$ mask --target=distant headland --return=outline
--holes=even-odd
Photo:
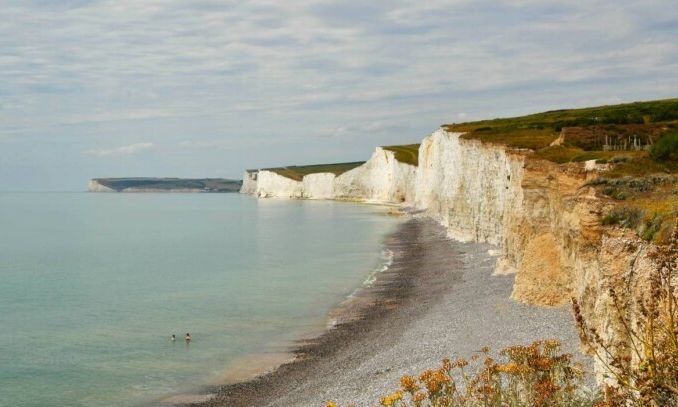
[[[238,192],[242,185],[242,181],[229,179],[215,178],[193,179],[169,178],[137,177],[129,178],[94,178],[89,181],[88,191],[93,192],[190,192],[219,193]]]

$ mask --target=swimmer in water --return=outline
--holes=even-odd
[[[176,340],[176,336],[173,334],[172,333],[170,340],[173,342],[177,341]]]
[[[185,338],[185,340],[187,343],[191,341],[191,337],[190,333],[186,333]]]

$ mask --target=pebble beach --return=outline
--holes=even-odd
[[[449,239],[441,226],[429,220],[415,218],[404,222],[386,241],[386,247],[393,252],[393,264],[380,274],[374,284],[358,293],[351,303],[339,308],[341,315],[333,316],[340,322],[319,337],[299,342],[294,352],[294,360],[252,380],[208,389],[217,395],[209,400],[190,405],[203,407],[232,406],[324,406],[326,401],[332,400],[342,405],[370,406],[378,404],[379,397],[397,389],[399,378],[405,374],[416,374],[428,368],[437,367],[444,357],[469,357],[485,345],[495,350],[516,344],[527,344],[539,339],[556,339],[562,342],[564,351],[574,354],[585,365],[590,366],[590,360],[578,353],[579,340],[569,307],[543,308],[518,303],[510,298],[514,277],[493,275],[496,258],[491,255],[493,246],[476,243],[463,243]]]

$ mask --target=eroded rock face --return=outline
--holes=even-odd
[[[570,275],[562,263],[561,248],[554,236],[550,233],[543,233],[528,242],[521,262],[518,268],[519,272],[516,276],[513,290],[512,298],[524,302],[554,306],[566,304],[569,300],[568,295],[571,295],[572,289]]]

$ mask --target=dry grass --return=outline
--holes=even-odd
[[[640,238],[660,244],[667,244],[678,215],[678,176],[665,174],[639,177],[601,178],[592,181],[588,184],[595,186],[601,193],[617,201],[615,206],[601,218],[603,225],[617,225],[635,230]]]
[[[581,162],[591,160],[596,160],[602,162],[606,162],[615,157],[623,156],[626,157],[645,156],[648,154],[644,152],[618,151],[586,151],[577,147],[565,146],[550,146],[537,151],[534,155],[534,157],[558,163],[577,162]]]
[[[536,150],[546,147],[551,143],[558,138],[558,133],[552,129],[510,129],[512,130],[503,129],[485,128],[481,127],[474,131],[466,133],[460,137],[467,139],[478,139],[484,142],[506,145],[516,148],[522,148]],[[456,129],[452,131],[460,131]]]
[[[678,162],[673,161],[659,162],[652,160],[647,152],[640,152],[630,155],[630,160],[616,164],[610,170],[606,172],[605,176],[611,178],[630,176],[645,176],[654,174],[669,173],[678,173]]]

